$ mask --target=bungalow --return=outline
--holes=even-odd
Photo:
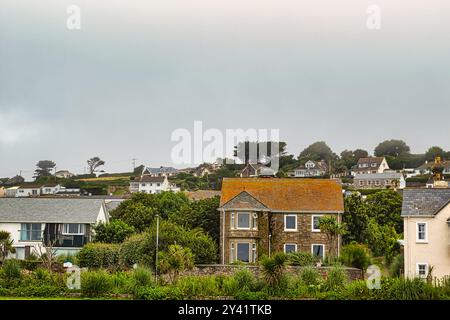
[[[243,169],[241,171],[239,176],[242,178],[254,177],[265,176],[274,176],[277,172],[269,167],[268,167],[263,164],[258,163],[258,164],[251,163],[247,163]]]
[[[8,231],[11,235],[16,252],[13,257],[20,259],[25,259],[32,253],[39,253],[39,246],[48,245],[52,245],[58,254],[75,253],[85,244],[91,240],[92,234],[92,226],[100,222],[109,222],[109,215],[106,209],[104,200],[98,199],[71,199],[37,198],[2,198],[0,201],[0,230],[4,231]]]
[[[340,222],[344,211],[342,188],[336,181],[324,179],[234,178],[223,178],[219,211],[220,213],[220,255],[222,264],[227,264],[239,261],[252,263],[257,261],[259,257],[266,255],[270,256],[271,252],[304,252],[313,254],[324,260],[327,253],[339,254],[341,241],[340,236],[331,244],[325,233],[321,232],[319,225],[320,218],[324,216],[334,216]]]
[[[164,167],[162,166],[158,168],[145,167],[142,173],[142,175],[159,176],[172,176],[177,174],[178,172],[179,171],[175,168],[171,167]]]
[[[55,173],[55,177],[59,178],[68,179],[74,176],[75,175],[67,170],[60,170]]]
[[[398,173],[393,171],[391,172],[376,173],[362,174],[355,174],[353,186],[358,189],[397,189],[395,188],[404,189],[406,186],[406,181],[402,173]]]
[[[37,185],[24,185],[20,186],[17,186],[9,188],[6,191],[6,197],[36,197],[40,195],[41,193],[41,186]]]
[[[295,169],[294,170],[292,174],[291,172],[291,176],[296,177],[304,178],[311,177],[322,177],[326,175],[328,171],[328,167],[325,161],[321,160],[322,161],[315,161],[309,160],[303,165],[301,165]]]
[[[60,184],[55,183],[53,184],[47,184],[41,187],[41,195],[54,195],[56,194],[63,189],[65,188],[60,185]]]
[[[404,189],[403,194],[402,216],[404,223],[404,253],[405,277],[411,278],[416,277],[426,278],[430,272],[432,276],[439,278],[450,275],[450,189]]]
[[[129,189],[131,193],[140,192],[147,193],[151,194],[160,193],[164,191],[172,191],[176,192],[181,190],[174,184],[169,182],[167,176],[159,176],[144,175],[135,178],[130,184],[130,188]]]

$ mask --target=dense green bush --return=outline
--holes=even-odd
[[[325,282],[326,287],[328,291],[336,291],[342,289],[346,283],[348,279],[348,276],[346,272],[342,266],[338,264],[336,264],[331,268],[327,274],[327,276]]]
[[[98,224],[94,227],[95,235],[94,242],[110,243],[122,243],[124,240],[135,232],[135,227],[131,226],[120,220],[114,220],[106,224],[102,223]]]
[[[343,247],[341,253],[340,260],[347,266],[356,268],[361,269],[365,271],[370,264],[372,259],[370,251],[366,245],[362,244],[355,243],[351,243]]]
[[[235,299],[240,300],[267,300],[269,296],[267,292],[259,291],[255,292],[247,291],[243,291],[236,293],[234,296]]]
[[[293,252],[288,254],[287,255],[287,260],[289,265],[296,266],[311,266],[318,262],[319,259],[315,256],[309,253],[299,252]]]
[[[19,263],[22,269],[32,271],[36,270],[38,268],[42,265],[42,261],[38,260],[32,260],[26,259],[28,260],[18,260]]]
[[[102,268],[107,268],[114,269],[118,268],[119,264],[119,246],[115,244],[94,243],[90,243],[86,245],[78,252],[77,257],[81,267],[86,267],[95,269]]]
[[[108,293],[113,289],[113,283],[111,278],[109,274],[104,270],[98,270],[96,271],[92,271],[82,272],[81,277],[81,292],[83,296],[90,297],[99,297],[104,295]]]
[[[17,260],[13,259],[7,259],[9,260],[5,260],[0,271],[0,278],[1,278],[5,280],[7,284],[9,284],[16,280],[19,280],[21,277],[21,269],[20,264]]]
[[[312,285],[314,286],[320,284],[320,283],[322,279],[321,275],[317,269],[312,267],[306,267],[300,271],[300,279],[303,285],[310,286]]]
[[[403,254],[398,254],[393,260],[390,266],[389,271],[391,277],[397,277],[401,276],[402,271],[404,267],[404,258]]]
[[[153,274],[150,269],[139,267],[135,269],[134,268],[132,275],[134,287],[143,287],[152,286],[154,282],[153,279],[154,278]]]
[[[183,294],[179,288],[175,286],[161,286],[159,287],[146,287],[138,289],[134,296],[136,299],[151,300],[179,300],[184,299]]]
[[[224,287],[223,282],[223,278],[219,276],[189,276],[187,277],[182,277],[177,280],[176,286],[180,289],[183,294],[184,298],[193,299],[191,298],[205,297],[220,296]]]

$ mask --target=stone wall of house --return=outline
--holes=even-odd
[[[224,250],[224,264],[230,263],[230,242],[248,242],[257,244],[258,257],[269,254],[269,229],[272,229],[272,236],[270,240],[271,245],[270,252],[284,252],[284,244],[289,243],[296,243],[298,252],[312,253],[311,248],[312,244],[321,244],[325,245],[325,256],[331,254],[335,255],[338,251],[338,245],[339,241],[337,238],[331,245],[325,233],[319,232],[312,232],[312,214],[301,213],[297,214],[297,232],[284,231],[284,213],[258,212],[258,230],[230,230],[231,212],[225,211],[225,230],[223,227],[223,213],[220,212],[221,217],[220,234],[220,261],[222,261],[222,250]],[[222,234],[225,231],[225,241],[223,242]]]
[[[257,276],[261,275],[261,270],[259,266],[249,265],[218,265],[198,265],[194,267],[194,269],[185,271],[180,275],[185,276],[199,276],[220,275],[224,275],[228,276],[232,275],[241,268],[246,268]],[[348,275],[348,279],[352,281],[356,280],[364,279],[362,270],[354,268],[344,268]],[[299,274],[304,267],[294,266],[286,266],[286,272],[290,274]],[[318,271],[325,277],[332,267],[317,267]]]

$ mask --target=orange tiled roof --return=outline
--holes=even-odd
[[[220,207],[235,197],[243,191],[247,192],[262,203],[272,210],[279,211],[318,212],[343,212],[344,208],[342,188],[336,181],[327,179],[281,179],[275,178],[271,179],[263,178],[224,178],[222,185]]]

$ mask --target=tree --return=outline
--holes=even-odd
[[[283,277],[286,261],[287,263],[287,258],[286,254],[280,252],[275,254],[271,257],[266,257],[261,260],[261,264],[264,277],[269,287],[276,289],[281,284]]]
[[[155,214],[153,209],[140,202],[136,202],[132,200],[126,200],[121,203],[118,208],[117,208],[111,212],[111,217],[116,220],[120,220],[126,224],[135,228],[136,231],[140,232],[146,229],[154,220]]]
[[[239,158],[242,162],[246,164],[250,162],[253,163],[269,163],[272,159],[280,157],[286,155],[286,148],[287,144],[284,142],[264,141],[266,142],[243,141],[245,142],[239,142],[234,148],[234,156]],[[273,146],[274,150],[271,150]],[[252,154],[249,153],[252,152]]]
[[[338,222],[334,217],[330,216],[326,216],[319,219],[319,226],[320,230],[326,234],[329,245],[328,246],[328,255],[331,261],[336,255],[334,243],[337,241],[339,235],[344,235],[346,232],[346,226],[343,224]]]
[[[51,171],[56,165],[53,161],[49,160],[40,160],[36,165],[37,169],[35,171],[34,178],[39,179],[37,178],[47,177],[51,176]]]
[[[166,251],[159,252],[158,257],[158,268],[162,274],[169,274],[169,278],[173,284],[175,282],[180,272],[192,269],[194,265],[194,260],[192,252],[189,248],[183,248],[182,246],[174,244],[175,245],[169,245]]]
[[[367,206],[363,201],[359,194],[353,194],[350,196],[345,198],[344,205],[345,203],[345,213],[343,216],[343,221],[347,227],[347,233],[343,237],[343,242],[347,244],[352,242],[363,243],[367,243],[367,232],[369,221],[369,215]]]
[[[357,164],[360,158],[368,157],[368,152],[364,150],[360,149],[356,149],[355,151],[347,150],[342,151],[340,155],[340,160],[341,164],[345,166],[348,169],[352,169],[350,168]]]
[[[343,247],[341,253],[340,260],[347,266],[361,269],[364,272],[370,264],[372,259],[370,251],[366,245],[362,244],[355,243],[351,243]]]
[[[94,230],[95,234],[94,239],[95,242],[112,243],[121,243],[128,237],[135,232],[135,227],[131,226],[120,220],[112,220],[111,222],[106,224],[102,223],[98,224],[94,226]]]
[[[404,153],[408,153],[410,152],[410,148],[403,140],[399,140],[391,139],[392,140],[387,140],[380,143],[375,149],[375,156],[379,157],[388,156],[397,157],[402,154]]]
[[[0,231],[0,263],[3,264],[4,260],[7,258],[10,253],[15,253],[15,249],[13,246],[13,241],[9,232],[5,231]]]
[[[446,157],[446,152],[441,148],[437,146],[432,146],[434,147],[429,148],[425,154],[425,160],[430,161],[434,161],[436,157],[440,157],[444,160]]]
[[[368,216],[375,219],[376,222],[380,225],[393,227],[397,233],[403,233],[403,218],[401,217],[402,203],[402,196],[396,192],[392,190],[383,190],[367,196],[365,204],[367,207]]]
[[[369,155],[367,151],[362,149],[357,149],[353,151],[354,157],[356,161],[356,163],[359,159],[368,157]]]
[[[89,169],[90,174],[93,174],[95,170],[99,167],[104,165],[105,163],[106,162],[102,160],[97,156],[92,158],[88,160],[87,161],[87,162]]]
[[[313,161],[323,160],[328,161],[332,159],[336,159],[337,158],[336,154],[334,154],[329,146],[323,141],[319,141],[310,145],[301,152],[299,156],[299,160],[303,162],[305,162],[308,160],[315,160]]]

